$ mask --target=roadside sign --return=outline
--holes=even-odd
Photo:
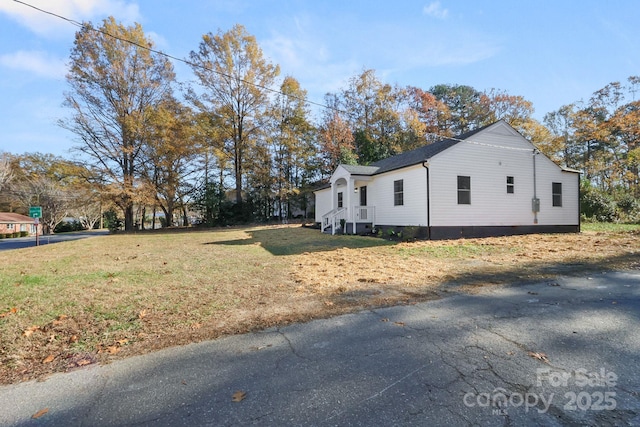
[[[29,211],[29,216],[33,218],[41,218],[42,216],[42,207],[38,206],[30,206]]]

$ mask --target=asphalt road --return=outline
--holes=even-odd
[[[88,367],[70,373],[54,375],[44,381],[0,387],[0,424],[4,426],[159,426],[196,425],[215,426],[249,425],[272,426],[525,426],[586,425],[609,426],[640,426],[640,271],[603,273],[587,277],[559,277],[551,282],[486,289],[472,296],[453,292],[441,299],[418,304],[379,309],[174,348],[101,366]]]
[[[38,239],[40,245],[45,245],[67,241],[82,239],[84,238],[109,234],[109,230],[93,230],[91,231],[83,231],[39,236]],[[0,251],[6,250],[17,249],[36,246],[36,239],[35,235],[30,237],[4,239],[0,239]]]

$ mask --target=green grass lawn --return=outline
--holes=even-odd
[[[0,301],[0,382],[13,382],[94,362],[288,322],[306,320],[379,304],[390,304],[406,301],[406,288],[427,294],[440,284],[457,280],[477,281],[498,274],[506,280],[544,272],[544,263],[584,266],[596,258],[597,269],[614,261],[624,266],[638,257],[640,225],[585,224],[581,234],[475,239],[452,241],[400,243],[372,237],[328,235],[300,226],[271,226],[202,230],[182,230],[101,236],[81,240],[1,252]],[[347,296],[359,293],[366,296],[383,295],[378,299],[363,302]]]

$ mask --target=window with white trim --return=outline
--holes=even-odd
[[[404,204],[403,193],[403,180],[397,180],[395,181],[394,182],[394,206],[400,206]]]
[[[515,185],[514,182],[514,177],[512,176],[507,176],[506,179],[506,190],[508,194],[514,194]]]
[[[470,176],[457,176],[458,204],[471,204],[471,181]]]
[[[562,207],[562,183],[554,182],[552,184],[552,205],[555,207]]]

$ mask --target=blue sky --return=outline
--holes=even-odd
[[[479,90],[498,88],[533,102],[537,119],[565,104],[589,98],[593,92],[613,81],[625,81],[629,76],[640,75],[640,33],[636,29],[640,15],[640,2],[579,0],[531,1],[476,0],[404,1],[348,0],[332,1],[274,0],[22,0],[28,3],[75,20],[98,22],[110,15],[127,25],[138,21],[160,50],[185,59],[191,50],[196,50],[203,34],[228,30],[238,22],[256,37],[266,57],[281,66],[282,76],[290,75],[298,79],[312,101],[323,103],[324,94],[345,88],[347,79],[369,68],[375,69],[380,80],[393,84],[417,86],[426,89],[440,83],[469,85]],[[0,150],[13,153],[38,152],[69,156],[69,149],[75,144],[73,135],[57,126],[56,121],[69,113],[62,105],[67,61],[77,27],[11,0],[0,1]],[[178,62],[176,69],[180,81],[191,79],[188,67]]]

